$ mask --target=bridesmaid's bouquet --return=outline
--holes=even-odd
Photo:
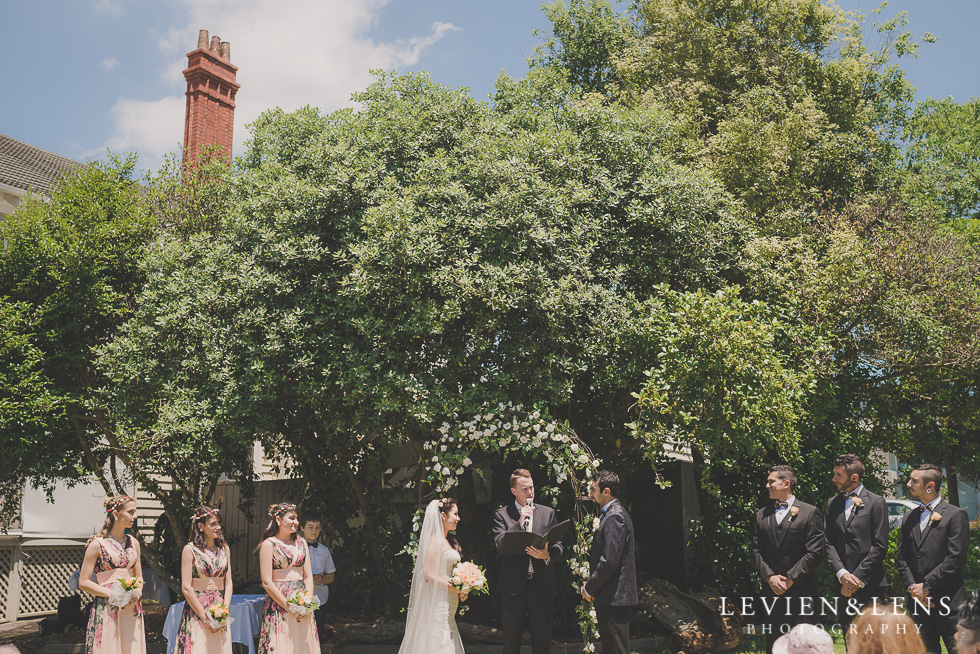
[[[228,604],[220,603],[215,603],[206,609],[206,616],[212,629],[217,629],[228,626],[235,620],[230,615]]]
[[[449,583],[462,592],[468,594],[487,594],[489,590],[484,572],[480,567],[471,562],[460,562],[455,565]]]
[[[109,605],[119,608],[125,608],[134,598],[138,598],[141,594],[141,588],[144,582],[136,577],[126,577],[115,580],[111,589],[107,601]]]
[[[297,590],[287,597],[287,603],[291,612],[302,615],[309,615],[319,608],[319,603],[315,596],[305,591]]]

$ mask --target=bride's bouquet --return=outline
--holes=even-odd
[[[124,578],[116,579],[113,584],[107,601],[109,605],[119,608],[125,608],[135,597],[138,598],[141,594],[141,588],[144,582],[136,577],[126,577]]]
[[[483,569],[471,562],[460,562],[455,565],[449,583],[463,593],[469,594],[473,593],[480,594],[485,594],[489,592],[486,578]]]
[[[305,591],[297,590],[287,597],[287,603],[291,612],[302,615],[309,615],[313,614],[315,610],[319,608],[319,603],[315,596]]]
[[[228,604],[220,603],[215,603],[206,609],[206,615],[209,625],[213,629],[217,629],[228,626],[235,620],[230,615]]]

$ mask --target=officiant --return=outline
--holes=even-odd
[[[495,588],[501,596],[503,643],[503,654],[519,654],[525,626],[529,629],[533,654],[549,654],[556,590],[554,567],[564,551],[561,542],[545,543],[540,549],[529,545],[522,554],[503,554],[503,543],[506,533],[528,531],[545,537],[557,524],[554,509],[534,503],[534,486],[530,471],[517,468],[510,477],[510,488],[515,500],[495,511],[492,532],[497,552],[502,554],[500,579]]]

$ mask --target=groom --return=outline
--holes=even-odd
[[[497,591],[501,596],[503,639],[503,654],[519,654],[526,620],[529,627],[533,654],[549,654],[556,588],[554,566],[564,550],[560,542],[546,545],[541,549],[528,546],[523,555],[503,555]],[[553,509],[533,503],[534,487],[530,472],[525,469],[516,469],[510,477],[510,487],[515,500],[495,512],[492,531],[497,551],[501,551],[503,538],[507,532],[528,531],[545,536],[557,523]]]
[[[611,471],[599,470],[590,486],[589,496],[600,506],[601,514],[599,526],[593,537],[590,559],[590,576],[580,591],[582,597],[589,602],[594,602],[602,651],[606,654],[627,654],[631,651],[629,633],[630,607],[637,604],[638,593],[635,569],[634,537],[631,517],[618,499],[620,481],[618,475]]]

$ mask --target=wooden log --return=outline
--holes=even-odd
[[[704,595],[685,593],[665,580],[653,579],[643,584],[639,591],[639,608],[646,609],[671,635],[672,648],[677,652],[692,654],[733,650],[741,644],[743,623],[740,615],[721,616],[719,599]]]

